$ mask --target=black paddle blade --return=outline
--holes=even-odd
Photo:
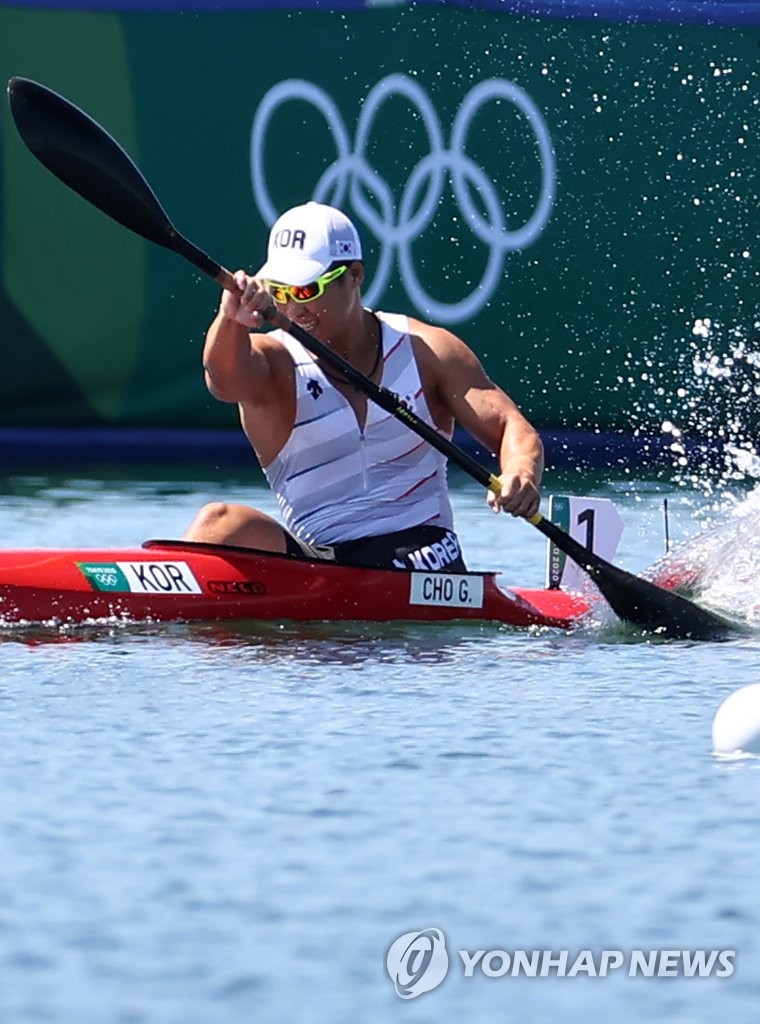
[[[222,284],[228,283],[226,271],[176,231],[155,194],[138,168],[120,144],[99,124],[74,104],[47,87],[26,78],[14,77],[8,82],[8,96],[13,117],[21,138],[38,160],[60,180],[115,221],[149,241],[170,249]]]
[[[538,521],[531,519],[535,526],[589,575],[613,610],[620,618],[666,638],[717,641],[727,640],[734,632],[733,628],[721,618],[680,596],[621,569],[590,551],[550,521],[540,517]]]
[[[30,151],[59,179],[109,216],[152,242],[171,247],[172,225],[157,198],[131,159],[115,139],[79,108],[47,87],[25,78],[15,77],[8,82],[8,95],[12,114],[19,133]]]

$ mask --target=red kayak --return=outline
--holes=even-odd
[[[335,621],[437,621],[470,620],[500,623],[521,627],[536,625],[570,629],[589,611],[589,599],[558,589],[503,588],[496,584],[495,573],[456,574],[356,568],[227,546],[150,539],[137,549],[37,549],[0,552],[0,624],[33,623],[81,623],[114,618],[132,621],[248,620]]]

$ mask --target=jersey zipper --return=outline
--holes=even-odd
[[[360,460],[362,489],[362,493],[367,495],[369,486],[368,477],[367,452],[366,447],[366,437],[364,429],[360,430]]]

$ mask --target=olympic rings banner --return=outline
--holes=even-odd
[[[375,242],[378,257],[364,294],[368,305],[376,306],[383,298],[395,273],[414,309],[449,325],[472,319],[494,296],[503,279],[507,254],[531,246],[539,237],[551,214],[556,188],[554,156],[548,127],[529,95],[516,84],[502,79],[487,79],[468,89],[455,113],[448,140],[435,107],[423,85],[408,75],[392,74],[373,85],[362,102],[355,120],[353,138],[333,97],[313,82],[290,78],[278,83],[264,95],[255,113],[251,139],[252,196],[265,223],[272,223],[281,212],[272,197],[269,175],[277,171],[266,158],[268,129],[276,117],[288,118],[287,104],[295,102],[312,108],[315,119],[321,116],[336,148],[336,157],[322,170],[315,161],[315,180],[308,190],[312,198],[357,213]],[[508,226],[498,185],[467,152],[468,137],[479,114],[490,103],[510,105],[527,121],[540,171],[536,200],[523,223]],[[453,301],[433,297],[421,282],[413,251],[415,241],[432,228],[448,184],[451,188],[459,222],[483,245],[488,255],[482,278],[469,284],[467,294]],[[403,99],[423,128],[426,152],[400,184],[401,196],[394,196],[392,187],[368,158],[368,143],[382,107],[396,99]],[[449,292],[457,286],[444,279],[444,289]]]
[[[688,1],[477,0],[469,4],[364,2],[184,3],[91,3],[87,10],[51,3],[0,4],[0,71],[39,80],[71,99],[107,128],[137,161],[179,230],[229,268],[260,266],[270,223],[288,206],[314,198],[340,205],[358,223],[366,252],[366,303],[380,309],[409,312],[460,333],[536,424],[568,430],[658,430],[665,420],[677,422],[681,375],[691,368],[694,339],[709,325],[710,342],[759,348],[757,61],[756,3]],[[101,425],[238,428],[235,410],[209,398],[199,364],[204,335],[218,303],[217,288],[181,260],[123,230],[62,186],[24,149],[5,104],[0,115],[0,331],[9,354],[0,383],[0,425]]]

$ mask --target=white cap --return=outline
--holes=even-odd
[[[258,278],[296,286],[308,284],[323,274],[336,261],[362,260],[361,242],[357,231],[352,222],[338,209],[314,201],[290,209],[281,215],[270,230],[267,259],[256,275]]]

